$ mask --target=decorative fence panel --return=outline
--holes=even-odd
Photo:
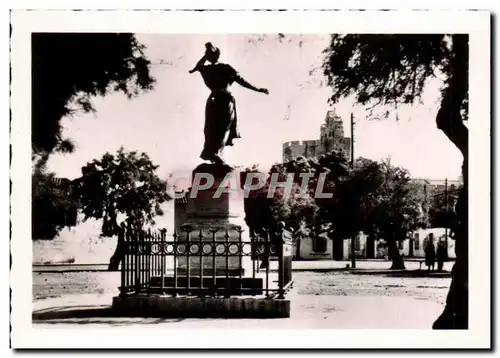
[[[238,230],[238,238],[231,238],[227,230],[213,229],[197,232],[188,230],[181,241],[178,233],[168,236],[166,230],[154,231],[137,231],[123,229],[120,235],[124,254],[121,267],[121,295],[148,293],[166,294],[174,296],[183,295],[226,297],[239,295],[263,296],[267,298],[283,298],[292,285],[292,238],[290,233],[284,230],[274,234],[266,233],[262,235],[244,238],[242,230]],[[251,263],[245,266],[244,261]],[[272,264],[278,265],[272,268]]]

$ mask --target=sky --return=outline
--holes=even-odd
[[[435,121],[439,100],[439,83],[435,81],[430,83],[422,99],[422,104],[398,108],[398,120],[395,115],[383,120],[370,120],[364,108],[354,105],[349,97],[332,107],[327,102],[331,90],[324,86],[321,71],[309,71],[320,68],[322,52],[328,43],[328,35],[291,36],[280,43],[275,36],[257,42],[258,35],[163,35],[137,34],[138,40],[146,46],[145,54],[153,62],[152,73],[157,82],[154,90],[133,99],[127,99],[123,94],[117,93],[94,99],[96,113],[79,115],[63,119],[64,134],[77,144],[74,153],[52,155],[47,166],[59,176],[72,179],[81,176],[81,166],[107,152],[115,152],[122,146],[127,150],[146,152],[155,164],[159,165],[158,174],[165,179],[169,173],[188,173],[203,161],[199,157],[203,143],[204,110],[209,91],[204,85],[200,75],[187,73],[204,53],[204,44],[209,41],[221,49],[221,62],[229,63],[252,85],[269,89],[269,95],[254,92],[233,84],[231,90],[236,99],[239,127],[242,138],[235,141],[235,145],[226,150],[225,157],[228,164],[243,166],[258,164],[264,169],[281,160],[283,141],[318,139],[327,111],[333,109],[344,121],[344,135],[350,136],[350,112],[355,116],[355,155],[377,160],[391,158],[392,163],[407,168],[413,177],[436,179],[456,179],[460,176],[461,154],[436,126]]]

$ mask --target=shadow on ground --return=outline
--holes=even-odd
[[[92,305],[82,305],[76,306],[53,307],[37,310],[32,313],[32,319],[33,323],[43,323],[56,324],[60,323],[83,324],[93,324],[98,323],[116,325],[124,325],[128,323],[133,323],[150,324],[172,322],[179,322],[185,319],[180,318],[158,317],[125,317],[108,305],[102,305],[98,306]],[[115,318],[120,318],[119,322]]]
[[[65,323],[70,324],[107,324],[115,326],[120,326],[130,324],[151,324],[172,323],[181,322],[187,319],[200,319],[221,320],[239,318],[264,320],[273,318],[241,314],[226,316],[222,316],[219,314],[208,315],[201,317],[196,313],[192,315],[186,313],[181,317],[171,315],[159,316],[157,311],[148,316],[130,314],[129,312],[125,313],[115,310],[109,305],[74,305],[68,306],[51,307],[37,310],[32,313],[32,323],[55,324]]]
[[[348,269],[342,269],[347,271],[351,274],[370,275],[381,275],[387,277],[425,277],[442,278],[446,278],[451,277],[451,272],[447,271],[440,271],[414,270],[405,270],[407,269],[399,270],[392,270],[388,269],[386,270]]]

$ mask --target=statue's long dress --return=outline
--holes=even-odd
[[[230,65],[224,64],[215,64],[201,67],[200,71],[204,81],[211,91],[211,93],[207,100],[205,112],[205,128],[204,126],[205,141],[203,150],[200,158],[208,160],[220,155],[223,149],[227,145],[233,145],[233,140],[240,137],[237,125],[236,103],[234,98],[227,88],[240,76]]]

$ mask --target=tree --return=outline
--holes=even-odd
[[[429,80],[439,76],[443,81],[441,102],[436,119],[437,126],[461,152],[463,156],[462,172],[464,184],[456,208],[458,222],[456,234],[456,260],[452,273],[452,281],[443,313],[434,324],[435,329],[467,329],[468,325],[468,203],[467,199],[468,179],[468,130],[464,123],[468,118],[468,35],[464,34],[445,35],[441,34],[399,34],[395,35],[349,34],[345,35],[332,35],[330,43],[325,51],[324,72],[329,86],[332,90],[331,102],[335,103],[341,98],[352,96],[358,104],[369,106],[373,109],[385,105],[411,104],[419,100]]]
[[[354,167],[347,176],[335,186],[334,200],[327,204],[320,207],[324,224],[330,229],[330,237],[339,239],[350,237],[354,237],[360,232],[384,239],[389,248],[389,255],[393,263],[391,268],[404,268],[404,263],[397,247],[397,242],[406,239],[407,234],[421,225],[423,216],[422,209],[423,199],[417,187],[412,184],[408,173],[405,169],[392,166],[387,160],[381,163],[364,158],[360,158],[355,161]],[[351,259],[355,268],[354,252],[351,252]]]
[[[99,160],[94,160],[82,168],[82,176],[79,181],[77,193],[85,220],[89,218],[102,219],[102,237],[108,237],[119,235],[116,250],[110,260],[109,270],[117,270],[119,265],[123,258],[124,250],[123,243],[119,234],[120,228],[120,216],[124,217],[124,223],[128,230],[142,230],[146,224],[154,224],[154,216],[163,214],[159,204],[171,199],[167,191],[167,183],[159,178],[154,171],[159,167],[154,165],[145,153],[127,152],[122,148],[114,155],[107,153]]]
[[[61,120],[78,112],[94,112],[92,99],[97,96],[104,96],[115,91],[122,92],[130,98],[153,88],[154,80],[150,74],[150,63],[144,56],[144,47],[138,43],[133,34],[51,33],[32,33],[32,159],[34,163],[32,203],[33,238],[53,239],[66,222],[60,215],[67,210],[74,210],[75,200],[68,192],[62,192],[54,182],[54,175],[38,169],[44,168],[51,152],[73,152],[74,145],[69,138],[63,138]]]
[[[356,266],[354,246],[354,239],[360,231],[369,232],[372,227],[368,224],[372,214],[373,198],[375,192],[381,184],[382,180],[380,175],[378,163],[369,159],[359,158],[352,169],[346,171],[344,175],[335,183],[333,200],[326,202],[320,203],[320,209],[323,225],[328,228],[329,236],[334,240],[343,240],[347,238],[351,238],[351,265],[354,269]]]
[[[55,151],[70,152],[75,148],[70,139],[63,137],[61,119],[79,112],[91,112],[95,110],[91,100],[97,96],[104,96],[115,91],[122,92],[130,98],[153,88],[154,80],[150,74],[150,63],[144,55],[144,47],[138,42],[133,34],[95,33],[32,33],[32,143],[33,153],[46,161],[50,153]]]
[[[296,230],[306,228],[316,236],[324,231],[322,218],[319,213],[320,207],[324,207],[335,201],[335,189],[343,179],[349,175],[349,171],[347,159],[342,151],[333,150],[317,158],[305,158],[301,156],[288,161],[282,164],[277,164],[272,167],[269,174],[278,173],[280,182],[285,181],[287,175],[294,174],[293,187],[289,198],[282,197],[283,189],[278,189],[274,198],[273,210],[277,213],[282,213],[280,217],[282,221],[288,222],[290,226]],[[324,194],[330,194],[331,198],[318,196],[320,192]],[[307,179],[307,186],[302,182]]]
[[[253,169],[248,169],[247,172],[259,173],[260,176],[264,178],[266,182],[263,188],[251,191],[245,201],[245,205],[246,221],[249,226],[251,231],[258,232],[262,230],[274,230],[278,222],[283,222],[288,230],[295,231],[304,229],[305,226],[310,227],[315,219],[316,206],[309,186],[304,190],[301,186],[301,179],[300,174],[310,172],[314,170],[310,161],[302,157],[280,164],[273,165],[268,174],[268,176]],[[283,187],[278,186],[271,189],[273,185],[270,180],[274,174],[278,182],[285,182],[288,174],[294,174],[293,183],[289,191]],[[269,190],[274,191],[269,194]]]
[[[270,178],[258,170],[257,165],[247,169],[243,172],[242,182],[246,182],[246,175],[250,173],[258,175],[259,179],[254,176],[252,180],[252,184],[257,184],[259,180],[265,181],[263,187],[249,191],[245,196],[244,200],[245,220],[250,232],[251,237],[260,237],[267,236],[272,242],[279,237],[273,234],[278,232],[280,228],[279,223],[283,223],[286,230],[297,232],[297,228],[301,228],[309,212],[315,210],[312,205],[308,196],[302,197],[296,187],[292,188],[292,192],[290,196],[285,196],[282,188],[277,188],[272,194],[268,191],[271,189]],[[269,256],[266,252],[262,257],[261,269],[269,266]],[[277,170],[275,165],[272,170]]]
[[[348,175],[347,159],[341,151],[333,151],[318,158],[310,158],[298,157],[283,163],[275,164],[270,170],[266,177],[263,173],[259,174],[266,178],[266,184],[263,189],[252,191],[245,201],[246,222],[251,231],[267,230],[275,228],[278,222],[283,222],[288,230],[292,231],[297,238],[310,235],[322,235],[329,230],[325,226],[326,221],[321,218],[320,208],[332,202],[333,198],[320,198],[315,195],[319,185],[322,193],[333,193],[335,185],[340,181],[342,176]],[[289,195],[285,195],[286,191],[281,186],[275,189],[273,195],[268,195],[272,176],[276,175],[277,182],[285,182],[289,174],[293,174],[293,183]],[[255,167],[247,169],[248,173],[259,171]],[[303,186],[303,180],[308,181]]]
[[[423,226],[423,213],[422,209],[423,199],[417,186],[411,183],[408,171],[402,168],[393,166],[389,161],[384,161],[378,165],[381,179],[381,184],[374,193],[372,201],[368,203],[371,213],[368,223],[372,228],[372,231],[379,237],[383,238],[389,249],[389,257],[392,261],[391,269],[403,269],[405,268],[403,259],[398,250],[397,243],[406,239],[409,233],[422,226]]]
[[[32,239],[49,240],[55,238],[62,228],[76,225],[77,212],[79,203],[73,196],[71,192],[71,183],[68,179],[58,180],[53,173],[46,173],[44,169],[36,169],[32,177]]]

